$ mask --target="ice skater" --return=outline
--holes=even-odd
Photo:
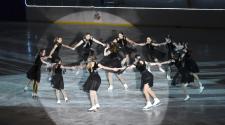
[[[123,58],[122,61],[122,65],[130,65],[131,57],[130,59],[131,54],[136,52],[136,48],[134,48],[134,45],[137,43],[127,37],[121,32],[119,33],[118,34],[117,39],[116,37],[113,41],[114,44],[115,42],[118,47],[118,50],[119,56]]]
[[[63,38],[60,36],[56,36],[58,37],[55,37],[54,41],[53,46],[48,56],[49,59],[50,57],[51,63],[56,63],[57,60],[61,60],[60,55],[59,57],[59,53],[62,47],[64,47],[72,50],[73,48],[69,46],[64,44],[63,42]],[[50,70],[49,68],[49,81],[53,80],[52,79],[52,73],[53,73],[51,68]],[[52,86],[52,83],[51,84]]]
[[[41,49],[38,54],[34,62],[34,63],[30,69],[29,69],[27,73],[27,78],[31,81],[25,86],[24,90],[28,90],[27,89],[29,85],[29,84],[33,82],[32,96],[33,98],[37,98],[38,96],[38,90],[40,82],[41,76],[41,67],[43,63],[47,65],[48,65],[50,64],[43,60],[47,59],[47,57],[45,57],[46,52],[45,49]]]
[[[80,51],[79,52],[81,53],[79,53],[82,58],[81,62],[82,61],[86,62],[89,56],[93,56],[94,55],[94,51],[92,47],[92,45],[94,42],[103,46],[105,46],[107,45],[103,43],[93,37],[90,33],[86,33],[83,38],[84,39],[80,40],[77,44],[73,45],[72,49],[75,50],[79,47],[81,47]]]
[[[118,53],[118,48],[115,43],[112,42],[112,43],[107,44],[105,49],[104,50],[104,56],[100,62],[102,65],[107,66],[111,68],[121,68],[122,66],[122,58],[118,56],[120,55]],[[108,91],[112,91],[113,89],[113,75],[114,73],[116,77],[117,77],[124,87],[125,90],[129,89],[128,88],[128,84],[127,86],[126,81],[120,74],[123,72],[114,72],[106,71],[107,79],[108,77],[109,86]]]
[[[91,108],[87,110],[90,111],[98,111],[96,110],[100,108],[100,106],[98,101],[97,92],[101,83],[101,79],[99,75],[97,70],[100,69],[102,69],[112,71],[116,71],[114,72],[121,70],[123,70],[123,68],[112,68],[104,66],[96,62],[96,59],[92,57],[89,57],[88,60],[87,69],[89,72],[90,73],[89,76],[86,81],[84,85],[83,84],[83,89],[84,91],[89,93],[90,94]]]
[[[160,45],[162,44],[153,42],[152,38],[148,36],[146,39],[146,42],[144,43],[135,44],[141,46],[142,46],[146,48],[147,52],[144,53],[145,57],[146,57],[148,62],[155,62],[157,63],[165,57],[165,53],[156,49],[156,47],[162,46]],[[164,73],[165,73],[165,70],[160,66],[162,65],[158,65],[159,70]]]
[[[153,106],[157,106],[160,102],[160,101],[153,90],[152,91],[153,83],[153,78],[154,80],[153,74],[146,69],[146,64],[144,60],[143,61],[139,55],[138,54],[135,58],[135,60],[134,64],[129,67],[129,69],[136,68],[141,74],[141,86],[140,88],[143,92],[145,96],[146,101],[146,105],[143,108],[143,110],[148,110]],[[150,98],[151,96],[153,99],[153,104],[151,103]]]
[[[56,97],[57,99],[57,104],[60,104],[61,103],[60,96],[60,92],[61,92],[64,98],[65,102],[68,102],[68,97],[64,89],[64,86],[63,73],[62,74],[63,69],[74,69],[74,67],[69,67],[62,65],[62,61],[59,59],[54,61],[56,61],[56,62],[53,66],[53,75],[52,79],[53,87],[55,90]]]

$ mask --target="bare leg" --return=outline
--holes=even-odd
[[[146,90],[148,90],[148,92],[153,99],[157,98],[155,93],[150,87]]]
[[[196,73],[192,73],[193,77],[197,80],[195,81],[198,81],[199,91],[200,95],[203,91],[204,89],[204,87],[201,82],[197,74]]]
[[[187,91],[187,88],[183,82],[182,84],[182,88],[184,93],[186,97],[185,97],[184,101],[186,101],[190,99],[190,97]]]
[[[107,77],[109,82],[109,86],[110,85],[108,89],[109,91],[113,89],[113,84],[112,75],[114,75],[110,72],[107,72]]]
[[[95,103],[95,91],[94,90],[90,90],[90,98],[92,107],[88,110],[91,111],[95,111],[96,110]]]
[[[144,87],[143,91],[145,96],[146,101],[149,102],[150,102],[150,96],[148,90],[148,85],[145,84]]]
[[[165,72],[165,71],[162,67],[161,65],[157,65],[159,69],[159,71],[163,72],[164,74]],[[157,58],[154,59],[154,60],[157,64],[159,62]]]
[[[33,87],[33,95],[31,96],[36,97],[37,97],[38,89],[38,85],[39,83],[38,82],[34,80]]]
[[[61,89],[61,93],[63,94],[65,102],[69,101],[68,100],[67,94],[66,93],[64,89]]]
[[[160,102],[160,101],[157,97],[155,93],[148,84],[145,84],[147,89],[148,94],[154,99],[153,107],[154,106],[155,106],[159,104]]]
[[[95,104],[96,108],[100,108],[100,106],[98,100],[97,93],[98,92],[94,91],[95,95],[94,101],[95,99]]]
[[[28,88],[33,81],[34,80],[29,80],[29,81],[24,88],[24,91],[27,91],[28,89]]]
[[[143,90],[143,92],[145,96],[146,104],[143,108],[143,110],[145,110],[151,107],[152,105],[152,103],[150,101],[150,96],[148,92],[148,88],[149,88],[147,84],[145,84]]]
[[[194,78],[198,83],[198,86],[201,87],[202,87],[202,83],[201,83],[199,78],[197,74],[193,73],[192,74]]]
[[[55,90],[56,97],[57,99],[57,103],[60,104],[61,103],[60,98],[60,90],[56,89]]]
[[[116,74],[115,73],[116,76],[120,81],[123,85],[126,91],[128,88],[128,87],[124,78],[121,77],[123,76]]]

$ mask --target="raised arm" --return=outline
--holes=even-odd
[[[105,44],[94,38],[92,40],[96,43],[102,45],[103,46],[107,46]]]

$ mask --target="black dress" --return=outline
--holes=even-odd
[[[92,48],[91,47],[93,43],[93,38],[92,38],[89,40],[83,39],[82,41],[84,42],[82,43],[80,48],[78,50],[79,53],[82,59],[82,60],[87,61],[87,60],[89,56],[94,54],[94,52]]]
[[[191,73],[188,68],[186,64],[185,59],[184,59],[179,63],[181,63],[181,67],[178,69],[181,76],[180,82],[178,83],[189,83],[194,82],[194,78],[192,74],[191,76]]]
[[[35,60],[34,64],[32,66],[28,71],[27,74],[27,78],[31,80],[36,80],[34,81],[40,82],[41,74],[41,66],[42,64],[41,57],[42,56],[38,55]]]
[[[199,68],[196,62],[195,63],[195,59],[194,61],[191,56],[191,52],[188,50],[185,55],[184,60],[185,58],[185,63],[188,70],[193,73],[198,73],[199,72]]]
[[[59,56],[59,52],[62,46],[62,43],[58,43],[56,42],[53,46],[53,48],[56,44],[57,46],[57,47],[53,53],[52,55],[51,62],[52,63],[57,63],[57,60],[61,60],[61,58]]]
[[[101,83],[101,79],[97,71],[98,65],[96,62],[95,64],[92,71],[90,69],[89,72],[90,74],[83,86],[83,89],[84,91],[89,93],[90,89],[91,90],[97,91],[99,88]]]
[[[174,86],[177,84],[181,83],[181,75],[180,71],[182,70],[180,70],[182,67],[182,62],[178,59],[174,59],[175,62],[172,62],[168,65],[172,65],[170,66],[174,65],[175,65],[175,66],[177,69],[177,71],[173,77],[172,82],[171,80],[171,85],[175,85]]]
[[[123,37],[123,39],[119,39],[119,38],[116,39],[119,53],[119,56],[123,58],[128,54],[131,54],[132,52],[136,52],[136,49],[131,45],[130,44],[126,39],[126,37]]]
[[[176,47],[176,46],[173,45],[173,42],[168,43],[166,44],[168,51],[168,59],[172,59],[172,55],[174,55]]]
[[[144,53],[148,61],[153,62],[154,62],[155,57],[156,58],[160,60],[161,60],[165,57],[165,53],[161,51],[160,51],[157,49],[156,49],[154,45],[151,44],[153,43],[148,43],[145,45],[145,49],[147,49],[147,53]]]
[[[64,82],[63,78],[62,73],[61,65],[57,65],[54,69],[54,74],[52,78],[53,88],[58,89],[59,90],[64,89]]]
[[[100,64],[101,64],[108,67],[113,68],[121,68],[122,67],[121,64],[122,58],[119,57],[118,50],[116,49],[110,49],[110,47],[108,51],[112,52],[111,53],[110,55],[106,56],[104,56],[100,62]]]
[[[140,89],[143,90],[145,84],[148,84],[151,88],[153,85],[153,74],[146,69],[146,64],[145,63],[143,64],[141,64],[139,60],[136,65],[137,70],[141,73],[141,85]]]

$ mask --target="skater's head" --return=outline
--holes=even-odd
[[[58,58],[58,59],[55,60],[55,63],[58,64],[62,64],[62,60]]]
[[[165,41],[168,43],[171,43],[172,42],[171,37],[172,36],[168,35],[165,37]]]
[[[151,37],[148,36],[146,39],[147,44],[148,43],[151,43],[152,41]]]
[[[41,49],[40,48],[39,55],[43,57],[44,56],[46,55],[46,50],[45,49]]]
[[[135,62],[139,62],[137,61],[141,60],[141,56],[137,54],[136,56],[135,54]]]
[[[84,37],[84,39],[89,40],[92,38],[92,37],[90,33],[86,33]]]
[[[92,70],[96,62],[96,58],[91,56],[87,59],[87,68],[90,72]]]
[[[61,36],[57,36],[56,38],[55,36],[54,43],[62,43],[63,40]]]
[[[124,37],[124,33],[123,32],[119,32],[118,35],[118,37],[119,39],[123,39]]]

